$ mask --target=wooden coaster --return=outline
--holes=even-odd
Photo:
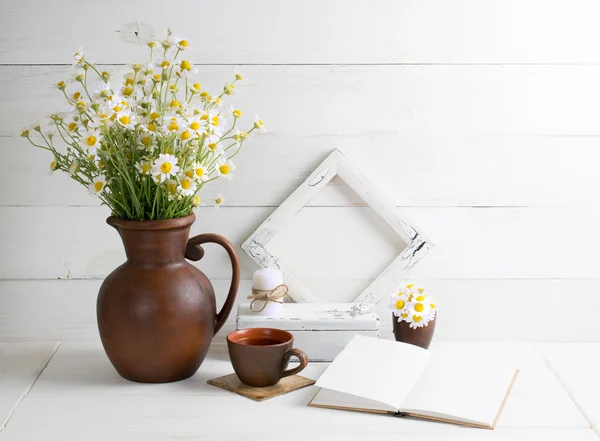
[[[235,373],[206,381],[209,384],[236,393],[256,401],[261,401],[288,393],[309,386],[313,385],[316,381],[297,375],[290,376],[282,379],[276,385],[268,387],[253,387],[242,384]]]

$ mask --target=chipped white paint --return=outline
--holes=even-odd
[[[242,245],[242,249],[258,264],[263,267],[276,266],[284,272],[284,281],[290,287],[289,295],[297,302],[319,302],[319,298],[313,294],[303,282],[276,256],[269,249],[269,244],[275,235],[289,223],[327,184],[334,176],[338,176],[384,220],[396,234],[406,242],[407,246],[398,257],[393,260],[374,281],[365,288],[355,301],[371,300],[377,303],[383,296],[397,288],[410,269],[434,246],[395,206],[341,151],[336,149],[327,157],[305,181],[275,210]]]

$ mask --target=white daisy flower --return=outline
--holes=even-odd
[[[247,132],[243,132],[237,129],[236,128],[234,132],[233,139],[238,143],[240,143],[249,137],[249,135]]]
[[[195,181],[191,178],[184,174],[183,176],[180,176],[178,189],[179,193],[185,196],[191,196],[195,194],[197,189],[197,185]]]
[[[220,177],[224,177],[228,179],[232,179],[234,175],[232,174],[236,167],[233,161],[227,159],[222,157],[218,159],[215,165],[215,169]]]
[[[409,327],[414,329],[419,328],[424,326],[428,323],[423,316],[424,315],[416,314],[409,314],[409,315],[406,320],[409,324]]]
[[[77,51],[74,55],[73,67],[74,66],[79,65],[83,65],[85,61],[85,54],[84,56],[83,46],[79,46],[78,50]]]
[[[180,116],[173,116],[169,118],[165,117],[163,126],[166,132],[175,133],[180,133],[187,129],[187,126]]]
[[[55,160],[51,161],[49,165],[49,173],[51,174],[55,171],[56,171],[58,167],[58,163],[55,158]]]
[[[199,195],[195,194],[192,200],[192,203],[193,207],[199,207],[201,202]]]
[[[98,130],[93,130],[88,129],[83,132],[80,141],[81,146],[86,149],[86,151],[95,156],[96,151],[100,144],[101,136]]]
[[[108,99],[112,94],[113,96],[112,89],[110,83],[106,82],[100,81],[95,86],[92,93],[95,99]]]
[[[98,177],[94,178],[92,182],[89,187],[89,193],[92,195],[97,195],[103,191],[104,191],[106,184],[106,180],[104,176],[105,175],[99,175]]]
[[[197,82],[189,86],[190,93],[197,94],[201,93],[201,87],[200,83],[197,83]]]
[[[224,148],[222,144],[220,142],[219,144],[220,136],[213,134],[209,135],[205,138],[205,144],[207,147],[209,149],[214,153],[218,155],[222,152]]]
[[[234,68],[233,74],[235,78],[236,81],[244,81],[248,79],[241,73],[235,69]]]
[[[226,129],[227,123],[226,119],[223,115],[217,114],[209,118],[208,122],[210,127],[214,132],[216,134],[220,136],[223,132],[224,129]]]
[[[192,60],[182,60],[178,63],[177,68],[177,74],[181,77],[188,77],[192,75],[195,75],[198,71],[194,66],[194,65]]]
[[[228,82],[224,85],[223,90],[226,95],[234,95],[235,93],[235,84],[232,82]]]
[[[402,292],[391,294],[389,306],[395,316],[399,316],[407,310],[408,301],[408,296]]]
[[[220,195],[218,195],[213,201],[215,205],[216,208],[219,208],[224,202],[224,198]]]
[[[138,149],[142,150],[146,149],[147,150],[151,150],[153,141],[152,135],[151,131],[146,130],[141,133],[140,134],[140,144],[138,145]]]
[[[232,106],[230,109],[229,109],[232,114],[234,118],[239,118],[243,115],[242,114],[241,110],[237,109]]]
[[[174,199],[177,196],[178,192],[178,185],[176,181],[172,179],[167,179],[165,183],[166,185],[167,190],[168,198],[169,201]]]
[[[139,161],[136,165],[137,168],[140,173],[140,174],[145,175],[150,175],[150,174],[152,170],[152,165],[150,161]]]
[[[254,120],[254,128],[264,131],[265,130],[265,126],[263,121],[260,119],[259,115],[255,115]]]
[[[204,121],[199,118],[201,117],[195,116],[193,117],[188,119],[188,128],[193,131],[197,134],[201,134],[204,133],[205,128]]]
[[[154,162],[152,169],[152,175],[160,182],[164,182],[168,178],[172,176],[176,176],[178,173],[180,168],[177,165],[178,159],[174,156],[170,154],[160,154],[158,158]]]
[[[133,129],[135,125],[135,115],[132,114],[131,110],[128,108],[117,112],[117,114],[116,118],[119,124],[126,128]]]
[[[193,48],[189,45],[189,41],[183,37],[179,35],[175,34],[170,34],[167,39],[171,46],[175,46],[178,49],[183,51],[184,50],[188,50]]]
[[[163,71],[169,69],[175,65],[175,60],[171,57],[167,55],[168,56],[161,57],[157,57],[153,62],[153,66],[158,69]]]
[[[192,169],[193,177],[203,182],[206,181],[209,177],[206,169],[203,165],[199,163],[195,163]]]

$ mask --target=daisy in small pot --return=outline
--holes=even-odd
[[[425,292],[425,288],[417,288],[412,284],[408,284],[390,296],[389,306],[393,315],[393,328],[395,339],[401,342],[413,344],[427,349],[430,345],[435,330],[437,314],[437,305],[435,300],[432,296]]]

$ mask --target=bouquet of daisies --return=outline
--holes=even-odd
[[[414,329],[426,326],[435,319],[437,308],[435,300],[432,296],[425,294],[425,288],[414,288],[414,284],[408,284],[406,287],[391,295],[389,306],[393,313],[397,318],[399,322],[406,321],[410,327]]]
[[[147,42],[150,52],[148,64],[133,64],[123,78],[114,79],[112,75],[89,62],[81,49],[74,55],[75,72],[71,81],[59,81],[55,86],[65,97],[69,106],[69,111],[50,114],[49,130],[43,130],[38,123],[22,130],[21,135],[34,145],[51,153],[50,172],[61,171],[85,187],[111,209],[113,216],[131,220],[171,219],[188,215],[200,204],[199,191],[208,183],[220,178],[231,179],[236,168],[233,160],[252,131],[263,129],[264,123],[256,116],[252,127],[242,132],[236,125],[243,112],[234,107],[223,112],[223,99],[235,93],[237,83],[244,79],[237,71],[219,93],[212,94],[191,78],[197,71],[192,61],[184,55],[190,48],[189,41],[169,31],[166,40]],[[218,206],[224,201],[220,196],[212,200]]]

